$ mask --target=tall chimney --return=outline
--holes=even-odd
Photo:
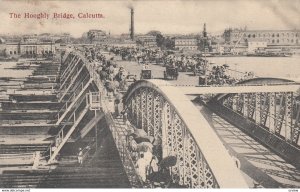
[[[130,32],[130,36],[131,40],[134,40],[134,9],[133,8],[129,8],[131,9],[131,23]]]
[[[207,38],[205,37],[207,37],[206,27],[206,23],[204,23],[203,32],[203,37]]]

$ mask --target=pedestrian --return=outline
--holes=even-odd
[[[241,168],[241,164],[239,159],[237,157],[233,156],[232,157],[232,158],[237,168],[240,169]]]
[[[135,141],[133,136],[129,136],[128,139],[128,143],[130,148],[129,148],[131,152],[136,152],[137,150],[137,145],[136,141]]]
[[[81,166],[83,162],[83,152],[81,148],[79,148],[78,158],[78,162]]]
[[[148,166],[149,164],[150,166],[150,163],[152,159],[153,155],[151,151],[152,149],[147,148],[146,152],[144,154],[144,158],[146,161]]]
[[[150,176],[156,173],[158,173],[158,161],[157,157],[153,155],[147,170],[147,178],[152,177]]]
[[[146,169],[148,164],[147,163],[144,157],[144,154],[140,154],[140,158],[138,159],[136,163],[137,171],[138,174],[141,178],[143,182],[146,182]]]
[[[151,171],[154,172],[158,172],[158,158],[154,155],[153,154],[152,159],[150,162]]]
[[[114,101],[115,115],[115,117],[118,117],[119,115],[119,107],[120,99],[118,98],[117,97]]]

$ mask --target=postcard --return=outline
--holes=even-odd
[[[259,188],[298,191],[300,182],[300,0],[189,0],[111,0],[64,0],[22,0],[16,1],[0,0],[0,187],[2,191],[48,189],[106,189],[179,188],[253,190]]]

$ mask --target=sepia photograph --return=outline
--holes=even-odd
[[[298,192],[300,183],[300,0],[61,0],[0,0],[0,190],[7,192],[16,189],[22,190],[65,189],[162,189],[166,188],[199,189],[283,189],[290,192]]]

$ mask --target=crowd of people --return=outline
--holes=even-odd
[[[168,169],[166,166],[161,166],[162,158],[162,141],[159,135],[154,136],[149,136],[144,129],[139,129],[132,125],[128,119],[128,115],[125,108],[121,113],[123,116],[123,120],[126,126],[126,132],[127,130],[126,139],[126,145],[128,149],[132,155],[132,158],[136,165],[137,172],[140,178],[144,185],[150,184],[154,184],[155,181],[160,181],[157,183],[163,183],[165,186],[171,181]]]
[[[106,49],[114,54],[120,56],[124,60],[135,61],[141,64],[155,63],[168,67],[177,68],[179,72],[191,72],[195,75],[206,76],[206,85],[222,85],[226,84],[231,85],[249,78],[253,78],[254,74],[251,72],[246,72],[241,75],[242,72],[231,70],[227,64],[222,65],[210,64],[207,60],[202,57],[198,55],[193,55],[191,56],[183,54],[178,54],[172,51],[163,51],[158,49],[142,48],[108,47]],[[227,72],[229,71],[234,72],[239,75],[232,75]]]
[[[209,70],[208,71],[206,75],[207,81],[206,85],[232,85],[237,83],[240,81],[252,78],[254,77],[254,74],[251,72],[242,73],[237,71],[233,71],[236,73],[239,73],[239,77],[234,77],[230,75],[230,71],[232,72],[228,65],[225,64],[221,66],[214,66]]]
[[[84,50],[84,54],[88,61],[93,64],[93,68],[95,69],[103,83],[109,93],[112,93],[116,95],[118,94],[118,91],[126,91],[128,87],[128,83],[127,78],[128,74],[129,74],[124,67],[120,66],[117,65],[115,61],[113,56],[110,56],[110,58],[101,53],[100,48],[95,47],[93,48],[87,48]]]

